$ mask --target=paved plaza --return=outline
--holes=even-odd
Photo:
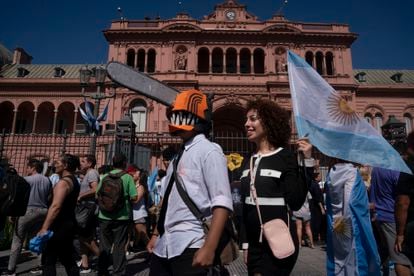
[[[319,276],[326,275],[325,260],[326,262],[326,253],[325,246],[315,246],[315,248],[311,249],[307,247],[302,247],[299,256],[299,258],[291,275],[294,276]],[[128,256],[128,260],[127,275],[141,276],[145,276],[149,275],[148,263],[145,260],[145,254],[138,252]],[[22,257],[16,271],[18,275],[37,275],[30,273],[30,270],[37,266],[37,256],[30,252],[26,251],[22,253]],[[227,267],[230,273],[230,276],[240,276],[247,275],[246,267],[240,257],[238,260],[237,260]],[[6,270],[9,253],[9,250],[0,252],[0,271]],[[57,267],[58,275],[66,275],[62,266],[58,263]],[[96,270],[88,274],[80,274],[82,275],[93,276],[97,275]],[[390,276],[395,276],[394,270],[390,270]]]
[[[322,246],[316,246],[314,250],[307,247],[301,249],[299,257],[292,275],[299,276],[303,275],[312,276],[326,275],[325,263],[326,255],[325,248]],[[128,275],[145,276],[149,274],[148,265],[145,261],[145,254],[140,253],[138,252],[128,256]],[[32,252],[24,251],[17,269],[17,275],[35,275],[30,273],[30,270],[37,266],[37,259],[36,255],[31,253]],[[231,276],[236,276],[247,275],[246,267],[240,257],[238,260],[237,260],[227,267]],[[6,268],[9,254],[9,250],[0,252],[0,269],[2,270]],[[66,275],[62,266],[58,264],[58,275]],[[88,274],[82,274],[85,275],[96,275],[96,271]]]

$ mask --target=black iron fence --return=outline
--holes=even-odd
[[[26,163],[31,158],[35,158],[50,163],[57,159],[62,153],[68,153],[80,155],[89,153],[91,143],[93,138],[89,135],[69,134],[10,134],[2,132],[0,139],[0,159],[6,158],[17,170],[20,174],[26,174]],[[165,157],[163,153],[167,148],[176,150],[181,142],[180,138],[172,136],[168,133],[161,133],[139,132],[131,139],[124,139],[117,137],[115,133],[97,136],[96,151],[97,167],[106,164],[110,164],[113,156],[116,152],[124,152],[128,157],[130,162],[135,164],[144,169],[150,170],[156,166],[162,167]],[[213,134],[212,141],[220,145],[226,155],[233,153],[237,153],[244,158],[244,162],[254,150],[254,145],[246,140],[244,133],[236,132],[221,132]],[[328,163],[328,158],[315,150],[315,155],[320,162],[321,167],[326,167]],[[240,170],[230,170],[230,178],[234,180],[239,178],[241,171]],[[323,171],[323,176],[327,173]]]
[[[68,134],[11,134],[2,132],[0,139],[0,158],[6,158],[20,173],[25,174],[26,164],[29,159],[34,158],[50,163],[57,159],[60,154],[68,153],[80,155],[89,153],[90,147],[93,139],[90,135]],[[161,164],[164,160],[163,153],[167,148],[173,149],[177,149],[181,142],[180,138],[172,136],[168,133],[156,133],[142,132],[135,135],[132,139],[119,139],[115,134],[108,134],[97,136],[96,151],[97,167],[106,164],[110,164],[112,156],[119,151],[125,153],[128,157],[131,163],[135,163],[140,167],[150,170],[153,166]],[[212,140],[222,146],[225,154],[236,153],[245,156],[252,151],[252,144],[250,144],[242,133],[217,133]]]

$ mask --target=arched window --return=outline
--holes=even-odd
[[[15,133],[21,133],[19,134],[26,133],[31,133],[32,131],[33,122],[34,118],[34,107],[33,103],[29,102],[24,102],[20,104],[18,108],[18,112],[16,122]]]
[[[58,110],[56,126],[55,132],[61,134],[63,134],[66,130],[69,134],[73,132],[73,127],[74,113],[75,107],[73,103],[69,102],[64,102],[59,105]],[[103,112],[103,108],[100,109],[99,112]]]
[[[228,48],[226,52],[226,73],[237,73],[237,53],[236,49],[232,48]]]
[[[326,65],[326,74],[329,75],[334,75],[334,67],[333,54],[331,52],[327,52],[325,57]]]
[[[366,113],[364,116],[364,118],[368,123],[372,125],[373,124],[372,115],[370,113]]]
[[[240,73],[251,73],[251,54],[249,49],[245,48],[242,48],[240,52]]]
[[[214,48],[212,52],[212,73],[223,73],[223,50],[220,48]]]
[[[305,57],[306,61],[309,65],[313,67],[313,62],[314,56],[312,52],[308,51],[307,53],[306,51]]]
[[[406,113],[405,115],[404,113],[404,120],[406,127],[406,133],[409,134],[412,130],[412,116],[410,114]]]
[[[198,54],[198,72],[201,73],[209,73],[209,51],[208,49],[203,47],[204,48],[199,49]]]
[[[136,132],[142,132],[146,131],[146,110],[147,112],[146,104],[144,101],[139,99],[133,102],[130,107],[130,111],[132,118],[132,119],[136,126]]]
[[[323,56],[322,52],[317,52],[316,55],[316,69],[319,74],[322,75],[324,74],[323,65]]]
[[[53,120],[49,119],[54,117],[54,112],[55,108],[53,104],[50,102],[43,102],[38,106],[37,110],[38,110],[36,126],[35,131],[35,133],[52,133],[53,129]],[[73,106],[72,111],[75,110]],[[73,119],[73,114],[72,117]]]
[[[261,49],[259,48],[254,50],[254,73],[257,74],[263,74],[264,72],[264,51]]]
[[[145,51],[144,49],[140,49],[139,51],[138,49],[137,61],[137,65],[138,71],[143,72],[144,72],[145,68]]]
[[[134,68],[135,66],[135,50],[133,49],[129,49],[127,52],[127,65]]]
[[[156,51],[154,49],[150,49],[148,52],[147,70],[148,73],[153,73],[155,72],[156,56]]]
[[[7,132],[5,133],[10,133],[12,130],[13,119],[14,113],[14,105],[10,102],[3,102],[1,103],[0,104],[0,119],[1,117],[0,124],[0,130],[2,133],[3,129]]]
[[[382,133],[381,127],[383,124],[383,118],[382,114],[378,113],[376,114],[375,115],[374,122],[374,126],[380,134],[381,133]]]

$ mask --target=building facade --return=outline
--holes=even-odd
[[[391,114],[406,124],[407,130],[411,130],[414,113],[414,70],[372,70],[354,69],[352,65],[351,46],[358,36],[345,24],[306,23],[290,21],[280,14],[262,21],[248,11],[246,6],[231,0],[216,5],[210,14],[201,19],[195,19],[183,12],[170,19],[116,20],[103,32],[108,44],[108,61],[117,61],[128,65],[180,90],[198,89],[213,96],[214,137],[244,137],[244,103],[253,97],[269,98],[291,111],[291,102],[287,71],[286,51],[290,50],[305,58],[348,102],[357,113],[369,120],[378,130]],[[65,132],[70,135],[82,132],[84,122],[80,115],[79,107],[84,108],[85,98],[80,94],[79,75],[80,65],[34,65],[15,53],[14,63],[4,65],[0,72],[0,129],[13,135],[35,133],[61,134]],[[103,126],[103,133],[111,132],[116,122],[129,112],[136,125],[136,133],[167,133],[168,125],[164,106],[124,88],[117,88],[115,98],[92,103],[93,109],[97,106],[101,109],[108,104],[109,110],[107,119]],[[238,142],[224,143],[224,139],[222,145],[226,152],[237,151]],[[107,94],[111,89],[109,79],[106,85]],[[96,88],[90,87],[88,93],[93,94]],[[88,65],[92,69],[98,65]]]

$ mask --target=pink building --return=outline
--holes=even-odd
[[[352,65],[351,45],[357,38],[348,25],[293,22],[279,14],[260,22],[245,6],[233,0],[228,0],[223,3],[217,4],[209,15],[201,19],[194,19],[189,14],[180,13],[168,20],[155,19],[141,20],[116,20],[103,32],[108,44],[108,61],[119,61],[148,74],[180,90],[196,88],[206,93],[214,93],[213,112],[215,137],[227,137],[242,136],[244,129],[243,105],[249,98],[258,96],[270,98],[291,111],[291,103],[286,64],[286,51],[291,50],[303,57],[338,91],[348,100],[353,108],[378,128],[392,115],[406,123],[407,129],[411,131],[414,112],[414,71],[404,70],[374,70],[354,69]],[[4,65],[0,72],[0,128],[14,135],[26,133],[47,133],[62,134],[66,129],[69,134],[75,133],[83,123],[77,108],[84,105],[80,92],[79,77],[80,65],[61,64],[57,65],[30,65],[30,57],[21,49],[16,49],[13,63]],[[109,100],[109,115],[103,130],[112,130],[114,125],[126,112],[131,114],[138,133],[166,133],[168,122],[165,116],[165,107],[149,99],[122,88],[118,88],[114,99]],[[225,152],[237,152],[240,145],[235,139],[228,143],[221,140]],[[104,100],[100,105],[101,110],[108,100]],[[95,89],[91,87],[89,92],[93,93]],[[88,65],[92,68],[98,65]]]

